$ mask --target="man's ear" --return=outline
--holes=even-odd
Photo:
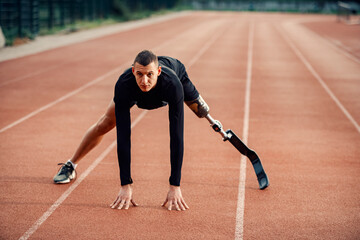
[[[134,66],[132,66],[132,72],[135,76],[134,70],[135,72],[134,67]]]
[[[158,77],[161,73],[161,66],[159,66],[158,69]]]

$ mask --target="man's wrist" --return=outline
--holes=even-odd
[[[121,185],[122,188],[131,188],[132,186],[132,184],[124,184],[126,185]]]
[[[133,182],[132,178],[130,177],[128,178],[120,178],[121,184],[121,186],[125,186],[126,185],[134,183]]]

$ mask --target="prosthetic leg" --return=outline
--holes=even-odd
[[[209,122],[211,127],[223,137],[223,141],[228,141],[242,154],[248,157],[253,166],[255,173],[257,177],[260,189],[262,190],[269,186],[269,181],[258,156],[253,150],[249,149],[231,129],[224,131],[221,124],[218,120],[214,120],[209,113],[209,107],[200,95],[197,99],[190,101],[185,102],[192,111],[200,118],[206,118]]]

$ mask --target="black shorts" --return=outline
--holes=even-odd
[[[184,101],[189,101],[197,99],[199,96],[199,94],[197,90],[189,78],[188,73],[187,75],[186,69],[183,63],[182,63],[178,60],[174,58],[169,57],[159,56],[158,58],[160,66],[165,66],[173,70],[176,74],[180,80],[182,84],[184,93]]]

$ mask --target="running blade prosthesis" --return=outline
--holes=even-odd
[[[254,151],[248,148],[232,130],[230,130],[224,131],[220,122],[216,120],[215,120],[208,114],[207,113],[206,119],[208,120],[215,132],[217,132],[221,134],[223,138],[223,141],[228,141],[242,154],[248,157],[253,166],[256,175],[258,180],[260,190],[261,189],[262,190],[268,187],[269,185],[269,181],[267,176],[264,170],[259,157],[258,156]]]

